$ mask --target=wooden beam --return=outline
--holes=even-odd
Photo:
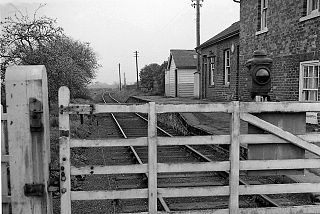
[[[59,113],[59,123],[60,139],[59,137],[60,153],[59,157],[60,159],[60,192],[61,198],[60,202],[61,206],[60,209],[62,214],[71,214],[71,185],[70,166],[71,162],[70,155],[70,126],[69,113],[61,111]],[[64,86],[59,88],[58,96],[59,106],[62,107],[68,106],[70,102],[70,90]]]
[[[136,146],[147,146],[147,137],[138,137],[140,138],[120,139],[94,139],[90,140],[80,139],[70,139],[70,146],[71,148],[76,147],[117,147]]]
[[[230,113],[233,111],[233,107],[232,103],[213,103],[215,104],[209,103],[211,104],[157,104],[156,107],[156,113],[167,113],[178,112],[182,113],[187,112],[225,112]]]
[[[256,185],[241,185],[239,188],[240,195],[245,195],[264,194],[276,194],[297,193],[318,193],[320,189],[320,183],[293,183],[291,184],[276,184]]]
[[[272,134],[244,134],[240,136],[242,145],[243,144],[258,144],[277,143],[291,143],[279,137]],[[314,133],[307,133],[309,134],[301,135],[296,135],[300,138],[306,141],[314,143],[319,142],[320,142],[320,134]]]
[[[249,123],[265,130],[269,132],[278,136],[279,137],[292,143],[315,154],[320,156],[320,147],[316,145],[310,143],[294,135],[289,132],[285,131],[280,128],[261,119],[257,117],[247,113],[241,113],[240,115],[241,119]]]
[[[72,191],[71,194],[71,199],[74,200],[104,200],[123,199],[130,199],[143,198],[147,198],[148,196],[148,189],[132,189],[128,190],[124,190],[94,191]]]
[[[170,163],[158,163],[158,171],[159,173],[178,172],[192,172],[211,171],[229,171],[230,169],[230,162],[228,161],[223,161],[219,162],[212,162],[192,163],[182,163],[178,164]]]
[[[239,169],[240,163],[239,165],[240,157],[240,115],[239,111],[240,109],[240,105],[238,101],[234,101],[236,102],[233,102],[234,108],[234,112],[232,113],[231,122],[231,131],[230,129],[231,137],[230,154],[229,158],[230,160],[230,166],[229,183],[230,191],[229,204],[230,214],[238,214],[239,204]]]
[[[202,197],[211,196],[225,196],[229,195],[229,186],[217,186],[213,187],[197,187],[177,188],[158,188],[158,194],[159,194],[163,197],[167,198],[172,197],[199,197],[204,196]]]
[[[214,145],[221,144],[230,144],[230,135],[212,135],[210,136],[198,136],[178,137],[158,137],[158,144],[159,146],[176,145],[201,145],[216,144]]]
[[[148,191],[149,207],[148,209],[150,214],[156,214],[157,210],[157,156],[157,119],[155,110],[156,110],[154,102],[150,102],[149,104],[148,102],[149,107],[148,118]]]
[[[245,113],[250,113],[271,112],[319,112],[320,106],[320,102],[313,103],[307,102],[304,103],[300,102],[241,102],[240,105],[240,112]]]
[[[282,207],[278,207],[256,208],[239,208],[239,209],[238,213],[243,214],[296,214],[303,214],[301,213],[309,214],[319,214],[320,206],[320,205],[308,205],[304,206],[300,206]],[[229,209],[208,209],[206,210],[199,210],[177,211],[171,211],[170,214],[229,214]],[[140,212],[138,213],[129,213],[132,214],[149,214],[146,212]],[[168,214],[165,212],[158,212],[158,214]],[[127,213],[120,213],[123,214],[129,214]]]
[[[116,113],[120,112],[125,113],[131,113],[135,112],[144,113],[148,113],[148,105],[146,104],[94,104],[90,105],[86,104],[69,104],[69,105],[62,108],[61,110],[70,114],[91,114],[112,113]]]
[[[320,164],[320,159],[287,159],[285,160],[252,160],[240,161],[240,170],[261,170],[280,169],[294,169],[315,168],[319,168]]]
[[[71,175],[81,175],[100,174],[128,174],[145,173],[148,171],[147,166],[147,164],[133,164],[131,165],[125,165],[105,166],[100,166],[94,165],[96,166],[91,166],[77,167],[71,166]]]

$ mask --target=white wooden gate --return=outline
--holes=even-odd
[[[13,66],[8,68],[6,72],[6,93],[7,113],[2,115],[1,120],[2,158],[1,156],[2,184],[2,195],[3,213],[6,214],[10,212],[14,214],[18,213],[29,214],[48,214],[52,213],[51,198],[48,192],[50,152],[49,116],[48,101],[48,91],[46,71],[44,65],[38,65],[34,66]],[[7,164],[9,164],[10,174],[10,189],[8,183]],[[32,123],[36,117],[38,124]],[[8,196],[9,188],[12,195]],[[10,202],[12,210],[9,212]]]
[[[66,86],[59,89],[59,98],[60,114],[59,118],[60,140],[60,146],[61,182],[61,214],[71,214],[71,200],[93,200],[112,199],[149,198],[149,213],[157,213],[157,197],[167,198],[172,197],[221,196],[229,196],[229,209],[175,212],[179,213],[189,213],[250,214],[272,214],[279,213],[283,214],[314,213],[319,213],[320,205],[273,208],[239,208],[239,195],[298,193],[309,193],[320,192],[320,183],[269,184],[244,186],[239,184],[239,170],[299,169],[310,168],[320,168],[320,159],[261,160],[251,160],[239,161],[240,144],[267,143],[292,143],[320,156],[320,147],[312,143],[320,141],[320,133],[296,136],[258,118],[250,113],[269,112],[315,112],[320,111],[320,103],[295,103],[291,102],[275,103],[243,103],[237,102],[205,104],[181,104],[177,105],[152,103],[133,105],[97,104],[93,105],[69,104],[69,91]],[[84,114],[115,113],[118,112],[136,112],[148,114],[148,136],[134,139],[117,139],[95,140],[70,139],[69,114]],[[197,136],[187,137],[156,137],[156,129],[157,113],[169,113],[172,112],[223,112],[232,114],[231,120],[230,135]],[[87,166],[78,168],[70,165],[70,148],[79,147],[107,147],[110,146],[148,146],[148,164],[112,166]],[[230,145],[230,157],[229,161],[198,163],[157,163],[157,146],[180,145],[201,145],[203,144],[223,144]],[[99,174],[148,173],[148,189],[139,189],[103,191],[71,191],[70,184],[70,175],[87,175],[92,174]],[[189,172],[192,171],[230,171],[229,186],[182,188],[157,188],[157,173],[174,172]],[[240,134],[240,119],[268,131],[273,134]]]

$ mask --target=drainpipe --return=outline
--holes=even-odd
[[[239,3],[240,3],[240,0],[233,0],[234,2]]]

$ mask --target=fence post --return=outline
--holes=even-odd
[[[70,126],[69,113],[63,112],[60,108],[59,115],[59,128],[60,136],[59,140],[60,148],[60,178],[61,206],[61,214],[71,214],[71,187],[70,164]],[[59,108],[68,107],[70,100],[70,90],[65,86],[59,87],[59,96],[58,94],[59,102]]]
[[[156,114],[155,103],[153,102],[149,102],[148,123],[148,187],[149,209],[149,213],[152,214],[156,214],[157,212],[157,119]]]
[[[13,66],[8,68],[6,72],[6,94],[8,125],[8,139],[10,159],[10,172],[12,213],[37,214],[48,214],[52,212],[51,200],[51,196],[48,191],[50,152],[49,114],[48,101],[48,91],[46,70],[43,65],[32,65],[28,66]],[[31,124],[34,118],[30,114],[38,116],[37,131],[34,131]],[[37,185],[39,191],[33,192],[26,187],[30,186],[35,187],[34,184]],[[36,111],[30,113],[31,107],[37,102]],[[41,196],[35,196],[32,194],[38,194]]]
[[[233,104],[234,108],[233,109],[230,126],[231,130],[230,131],[230,137],[231,141],[230,148],[230,170],[229,185],[230,189],[229,206],[230,214],[237,214],[239,211],[239,169],[240,147],[240,105],[239,101],[234,101]]]
[[[1,104],[1,168],[2,196],[2,213],[5,214],[9,214],[9,205],[10,201],[7,199],[11,198],[8,196],[9,192],[8,189],[9,191],[8,184],[9,186],[8,179],[8,173],[7,169],[9,162],[9,157],[7,154],[8,147],[7,146],[7,116],[3,111],[3,107]]]

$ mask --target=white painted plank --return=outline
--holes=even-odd
[[[278,136],[279,137],[289,141],[296,145],[309,151],[315,154],[320,156],[320,147],[316,145],[310,143],[294,135],[289,132],[285,131],[280,128],[261,119],[257,117],[247,113],[241,113],[241,119],[247,122],[265,130]]]
[[[219,162],[212,162],[206,163],[208,162],[200,163],[182,163],[178,164],[174,163],[158,163],[158,171],[159,173],[178,172],[192,172],[211,171],[226,171],[230,170],[230,162],[228,161],[223,161]]]
[[[108,200],[117,199],[126,199],[143,198],[147,198],[148,196],[148,189],[131,189],[129,190],[121,190],[101,191],[72,191],[71,194],[71,200],[105,200],[110,199]]]
[[[308,214],[319,214],[320,206],[320,205],[308,205],[304,206],[300,206],[282,207],[281,208],[277,207],[257,208],[239,208],[238,214],[242,214],[303,214],[301,213]],[[171,211],[170,214],[229,214],[229,209],[209,209],[207,210],[199,210],[177,211]],[[121,213],[124,214],[149,214],[146,212],[140,212],[138,213]],[[164,212],[158,212],[158,214],[167,214]]]
[[[288,159],[286,160],[252,160],[240,161],[240,170],[260,170],[279,169],[294,169],[315,168],[319,168],[320,166],[320,159]]]
[[[70,147],[115,147],[134,146],[147,146],[147,137],[138,137],[140,138],[121,139],[96,139],[92,140],[78,139],[70,139]]]
[[[230,191],[229,204],[230,214],[236,214],[238,213],[239,205],[239,169],[240,163],[239,165],[240,157],[240,116],[239,109],[240,105],[238,101],[234,102],[233,103],[234,107],[234,111],[232,114],[231,121],[231,125],[230,130],[231,136],[230,155],[229,153],[230,164],[229,183]]]
[[[165,198],[168,197],[197,197],[204,196],[202,197],[209,196],[225,196],[229,195],[229,186],[217,186],[213,187],[197,187],[177,188],[158,188],[158,194]]]
[[[156,107],[156,112],[159,113],[163,113],[178,112],[182,113],[187,112],[225,112],[229,113],[233,111],[233,107],[232,104],[228,103],[215,103],[211,104],[175,104],[157,104]]]
[[[147,104],[94,104],[90,105],[86,104],[70,104],[64,108],[63,111],[69,112],[71,114],[90,114],[111,113],[125,112],[129,113],[133,112],[144,113],[148,113],[148,108]]]
[[[134,164],[130,165],[125,165],[105,166],[97,166],[99,165],[91,166],[77,167],[71,166],[71,175],[81,175],[100,174],[116,174],[145,173],[148,171],[147,166],[147,164]]]
[[[224,145],[230,144],[230,135],[213,135],[209,136],[199,136],[177,137],[157,137],[158,141],[158,146],[179,145],[203,145],[210,144],[215,145],[219,144]],[[70,147],[112,147],[135,146],[147,146],[147,137],[138,137],[140,138],[124,139],[96,139],[92,140],[80,139],[70,139]],[[241,144],[256,144],[279,143],[289,143],[289,142],[271,134],[244,134],[240,136]],[[305,135],[296,135],[304,140],[311,142],[320,142],[320,134],[314,134],[310,133]]]
[[[70,128],[69,113],[65,112],[59,112],[59,123],[60,139],[59,137],[60,153],[59,157],[60,159],[60,190],[61,198],[60,202],[61,206],[60,209],[62,214],[71,214],[71,187],[70,164]],[[58,92],[59,101],[59,105],[64,107],[69,105],[70,99],[70,90],[64,86],[59,88],[59,94]]]
[[[320,112],[320,102],[316,102],[310,103],[312,102],[279,102],[241,102],[240,105],[240,112],[254,113],[267,112]]]
[[[315,193],[319,192],[320,188],[320,183],[295,183],[291,184],[276,184],[256,185],[247,185],[249,186],[241,185],[239,188],[240,195],[244,195],[265,194],[275,194],[296,193]]]
[[[244,134],[240,136],[242,145],[243,144],[258,144],[277,143],[291,143],[277,136],[270,134]],[[314,133],[307,133],[309,134],[301,135],[296,135],[300,138],[306,141],[314,143],[319,142],[320,142],[320,134]]]

